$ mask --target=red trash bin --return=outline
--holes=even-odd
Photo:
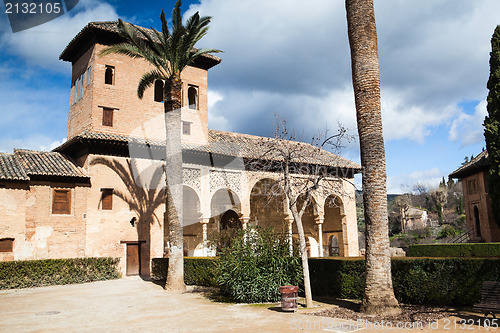
[[[286,285],[288,286],[283,286],[279,288],[282,297],[281,302],[281,310],[284,311],[293,311],[293,312],[297,311],[298,286],[294,286]]]

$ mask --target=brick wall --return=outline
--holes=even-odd
[[[85,82],[84,97],[72,106],[73,95],[77,89],[72,86],[68,127],[68,139],[86,129],[93,131],[139,137],[146,137],[156,140],[164,140],[163,103],[154,101],[154,87],[147,89],[142,100],[137,97],[137,87],[142,75],[153,68],[142,59],[132,59],[123,55],[113,54],[100,57],[99,52],[104,49],[105,45],[95,44],[73,65],[72,85],[79,76],[90,66],[92,67],[91,83],[88,87]],[[208,133],[207,86],[207,70],[192,67],[188,67],[182,72],[183,88],[183,120],[192,123],[191,136],[183,135],[183,141],[204,144]],[[190,84],[198,88],[198,110],[191,110],[187,107],[188,101],[188,88]],[[113,108],[113,126],[103,126],[102,119],[103,107]],[[106,66],[114,66],[114,79],[113,84],[105,84],[105,76]]]

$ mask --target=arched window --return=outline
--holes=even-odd
[[[86,81],[86,86],[90,85],[91,73],[91,66],[89,66],[87,70]]]
[[[114,67],[112,66],[106,66],[105,73],[105,84],[113,85],[114,83]]]
[[[163,102],[164,84],[162,80],[156,80],[154,86],[154,101],[159,102]]]
[[[481,234],[480,219],[478,207],[475,205],[473,210],[474,212],[474,220],[476,232],[476,236],[479,238],[481,238]]]
[[[189,86],[188,91],[188,103],[189,109],[192,109],[197,110],[198,108],[198,94],[197,87],[193,86]]]

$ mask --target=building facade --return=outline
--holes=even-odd
[[[165,134],[162,97],[163,82],[157,81],[140,100],[136,92],[140,76],[151,68],[145,61],[115,54],[100,56],[99,52],[107,46],[121,41],[116,22],[94,22],[87,25],[66,47],[59,58],[72,63],[72,77],[68,123],[68,140],[51,152],[16,150],[11,154],[0,153],[0,260],[16,260],[79,257],[119,257],[122,273],[149,275],[151,258],[164,256],[168,243],[164,226],[165,176],[168,166],[163,167]],[[282,146],[284,141],[243,134],[208,129],[207,77],[209,69],[219,64],[221,59],[208,55],[201,58],[182,72],[182,133],[184,190],[183,219],[186,256],[214,256],[214,248],[210,242],[210,236],[227,228],[245,228],[249,225],[271,226],[289,233],[289,237],[297,237],[297,231],[280,185],[282,174],[275,170],[249,166],[255,161],[270,162],[262,156],[264,146]],[[359,165],[308,144],[294,142],[309,158],[301,164],[319,166],[329,171],[321,191],[316,192],[303,218],[310,256],[359,256],[353,178],[361,170]],[[294,180],[297,184],[312,177],[308,172],[294,175]]]
[[[492,213],[492,204],[489,195],[487,178],[490,164],[488,158],[488,154],[487,150],[483,150],[480,154],[464,165],[450,174],[450,177],[457,178],[462,182],[464,207],[465,211],[467,227],[472,241],[481,242],[496,242],[500,241],[500,228],[495,222]]]

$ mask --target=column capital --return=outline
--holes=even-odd
[[[323,224],[324,222],[324,217],[316,217],[315,219],[315,223],[318,224]]]
[[[200,223],[204,224],[208,224],[210,220],[210,218],[201,218],[200,221]]]

